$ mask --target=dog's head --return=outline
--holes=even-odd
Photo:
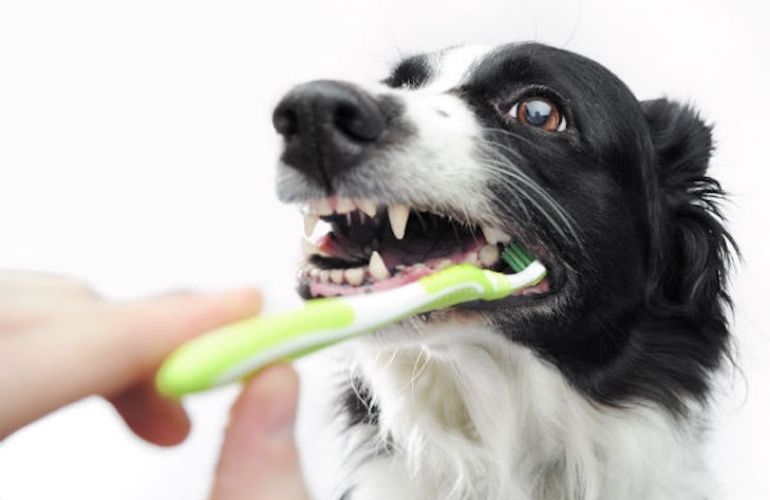
[[[723,311],[725,270],[729,238],[721,225],[714,201],[722,194],[718,185],[705,174],[712,147],[710,130],[692,109],[667,100],[639,102],[619,79],[599,64],[570,52],[538,44],[514,44],[496,48],[459,47],[405,59],[380,84],[364,85],[335,81],[316,81],[295,87],[274,110],[274,125],[286,142],[279,167],[278,190],[281,200],[302,205],[309,234],[320,218],[331,225],[330,232],[308,246],[308,259],[300,274],[300,292],[304,297],[358,293],[400,286],[452,263],[463,261],[508,272],[498,251],[512,238],[548,267],[548,280],[505,300],[460,306],[452,312],[426,316],[427,323],[473,318],[489,323],[509,339],[529,345],[561,368],[575,384],[602,401],[616,402],[629,398],[651,398],[675,410],[682,407],[683,396],[703,397],[708,377],[726,349],[727,333]]]

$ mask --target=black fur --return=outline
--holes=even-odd
[[[509,337],[534,347],[544,357],[553,361],[574,385],[599,402],[618,405],[642,401],[657,403],[678,415],[685,411],[687,399],[705,400],[711,375],[728,352],[729,338],[725,307],[729,302],[725,286],[733,241],[723,225],[719,205],[724,195],[719,184],[705,174],[712,151],[711,130],[691,108],[664,99],[639,103],[616,77],[596,63],[574,54],[538,44],[508,46],[487,58],[474,73],[469,84],[457,92],[472,104],[479,117],[491,130],[488,139],[505,147],[501,150],[567,210],[580,230],[577,238],[560,237],[544,219],[516,223],[531,234],[530,245],[548,247],[563,299],[552,311],[521,317],[513,306],[486,312]],[[532,93],[543,94],[561,106],[573,129],[559,136],[501,120],[498,108],[509,106],[511,101]],[[513,222],[520,218],[505,205],[506,195],[492,185]]]
[[[402,60],[394,69],[390,76],[384,80],[384,83],[394,88],[403,87],[417,88],[426,83],[432,75],[432,70],[427,56],[423,55],[416,55]]]
[[[376,426],[379,421],[379,409],[374,402],[369,389],[363,381],[359,378],[355,378],[349,382],[346,383],[339,402],[340,409],[348,427],[353,427],[359,425],[369,425]]]

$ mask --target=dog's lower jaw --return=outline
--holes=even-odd
[[[714,494],[699,450],[702,430],[692,423],[697,419],[676,420],[665,410],[649,405],[632,405],[622,408],[611,408],[591,402],[570,386],[558,370],[528,349],[509,342],[485,326],[461,326],[430,333],[447,338],[435,347],[386,345],[371,338],[355,342],[350,351],[355,375],[365,383],[377,408],[376,425],[360,424],[351,429],[353,452],[349,460],[350,500],[436,499],[533,500],[705,500]]]

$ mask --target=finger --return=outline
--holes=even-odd
[[[257,314],[261,305],[260,295],[254,290],[248,289],[207,296],[179,295],[117,307],[121,325],[111,346],[115,356],[119,358],[119,366],[112,366],[113,380],[98,392],[108,396],[115,391],[153,374],[164,359],[177,347],[185,341],[216,328]]]
[[[181,404],[163,397],[156,392],[152,380],[137,385],[128,389],[114,397],[110,398],[111,402],[131,430],[140,437],[148,441],[161,446],[171,446],[181,443],[189,433],[190,423],[188,416]]]
[[[0,334],[6,334],[35,326],[44,322],[52,316],[74,307],[79,307],[89,303],[96,304],[100,301],[94,291],[85,283],[71,279],[51,274],[28,272],[0,272]]]
[[[13,290],[18,292],[51,293],[58,291],[81,291],[88,288],[83,282],[64,276],[52,273],[39,272],[33,271],[0,271],[0,291]]]
[[[232,409],[230,423],[226,431],[223,447],[216,473],[212,495],[213,500],[304,500],[309,499],[299,465],[299,459],[294,440],[294,425],[299,387],[297,375],[288,365],[275,365],[264,370],[248,382]]]
[[[93,394],[113,396],[140,382],[150,378],[164,358],[183,341],[218,326],[254,315],[259,308],[259,296],[254,290],[248,290],[208,296],[167,297],[128,305],[104,305],[72,308],[67,316],[59,316],[56,325],[43,325],[22,335],[5,336],[0,354],[0,406],[5,412],[0,437],[30,421],[63,405]]]
[[[24,294],[39,296],[93,295],[93,291],[86,283],[70,278],[50,273],[18,271],[0,271],[0,296],[4,299],[17,297]]]

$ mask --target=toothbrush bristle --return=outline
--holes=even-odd
[[[516,272],[521,272],[534,260],[524,249],[512,241],[504,248],[501,254],[502,259]]]

